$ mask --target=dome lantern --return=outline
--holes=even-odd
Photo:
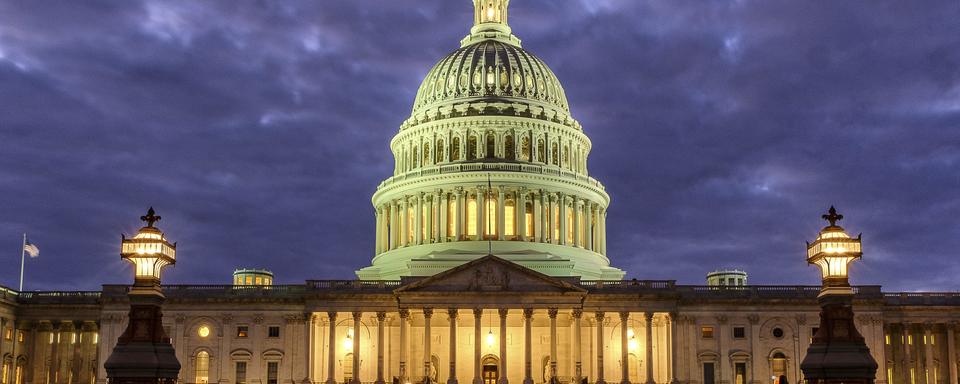
[[[482,40],[492,39],[513,45],[520,46],[520,40],[512,34],[512,31],[508,24],[508,9],[510,0],[473,0],[475,9],[474,24],[470,31],[470,34],[461,41],[461,47],[465,47]]]

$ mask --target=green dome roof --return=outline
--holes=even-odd
[[[442,59],[429,72],[420,87],[413,108],[413,114],[417,115],[423,110],[463,103],[502,101],[508,103],[520,103],[540,106],[546,109],[553,109],[564,115],[569,115],[568,101],[558,79],[542,60],[516,45],[493,39],[487,39],[470,44],[454,51]]]

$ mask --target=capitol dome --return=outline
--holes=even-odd
[[[407,276],[429,276],[491,254],[552,276],[579,277],[586,280],[620,280],[625,272],[611,266],[606,254],[606,215],[610,200],[601,183],[588,175],[587,162],[592,144],[572,115],[559,79],[542,60],[523,49],[507,23],[509,0],[474,0],[474,25],[456,50],[439,60],[427,73],[417,93],[411,113],[389,144],[395,160],[394,174],[380,184],[371,200],[376,212],[376,243],[373,264],[356,272],[363,280],[395,280]]]

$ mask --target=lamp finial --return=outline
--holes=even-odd
[[[140,220],[141,220],[147,223],[147,227],[154,228],[154,223],[161,220],[161,216],[155,215],[155,212],[152,206],[148,210],[146,216],[141,216]]]
[[[830,224],[830,226],[836,226],[836,222],[843,219],[843,215],[838,213],[834,206],[831,206],[828,211],[828,214],[822,215],[822,219],[827,220]]]

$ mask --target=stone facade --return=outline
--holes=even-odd
[[[725,287],[676,285],[673,281],[590,281],[564,277],[551,277],[494,256],[488,256],[438,274],[395,281],[308,281],[301,285],[257,286],[209,285],[165,286],[164,322],[183,367],[180,376],[181,382],[268,383],[418,381],[429,375],[433,381],[467,383],[491,375],[510,383],[547,383],[552,375],[565,384],[583,376],[588,382],[673,383],[707,384],[711,377],[716,384],[771,383],[782,374],[790,384],[802,378],[798,367],[818,323],[817,286],[759,286]],[[0,344],[0,354],[8,365],[6,383],[105,383],[104,362],[124,328],[128,306],[126,286],[105,286],[101,292],[4,292],[0,307],[5,336],[8,328],[15,335]],[[883,293],[878,286],[856,286],[857,325],[880,366],[876,382],[895,384],[957,384],[956,323],[960,318],[960,293]],[[238,380],[238,362],[245,376]]]

